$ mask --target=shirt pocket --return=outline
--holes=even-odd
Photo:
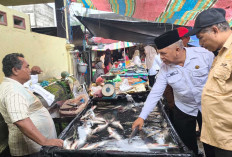
[[[230,77],[231,75],[231,63],[227,61],[225,62],[218,65],[220,66],[215,66],[215,71],[214,69],[213,77],[216,82],[216,85],[213,85],[217,88],[213,88],[217,91],[215,92],[221,93],[225,93],[227,91],[226,82]]]
[[[192,71],[192,79],[194,86],[201,86],[203,87],[206,82],[208,77],[209,69],[208,67],[203,67],[205,68],[197,69]]]
[[[177,75],[169,76],[167,79],[168,83],[173,89],[173,90],[178,92],[179,91],[184,91],[186,88],[185,83],[182,78],[183,76],[180,74],[175,74]]]

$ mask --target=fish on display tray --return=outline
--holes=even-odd
[[[98,150],[96,149],[105,150],[119,151],[136,152],[147,152],[168,149],[179,149],[177,145],[170,135],[169,127],[166,121],[160,112],[158,108],[157,108],[148,116],[148,120],[146,120],[143,129],[134,135],[130,136],[132,131],[131,128],[133,123],[136,119],[141,111],[143,105],[134,105],[133,102],[124,103],[124,104],[115,102],[119,105],[111,105],[108,109],[107,104],[104,108],[100,106],[98,110],[98,106],[93,106],[88,110],[80,118],[76,131],[71,129],[70,130],[69,135],[74,131],[73,136],[70,137],[64,140],[64,149],[79,150]],[[126,110],[123,112],[119,111],[122,108]],[[138,110],[134,113],[133,109]],[[128,144],[128,139],[130,141]]]

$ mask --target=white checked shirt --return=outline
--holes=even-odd
[[[40,151],[41,146],[36,143],[24,135],[18,128],[14,123],[18,121],[29,117],[33,123],[37,128],[47,139],[56,138],[56,132],[55,128],[54,123],[49,113],[45,107],[43,107],[42,103],[29,91],[24,88],[22,84],[15,80],[8,78],[4,78],[3,82],[0,85],[0,112],[8,126],[9,134],[9,139],[8,141],[10,149],[11,156],[20,156],[32,154]]]
[[[172,65],[174,64],[167,65],[163,63],[157,77],[156,82],[148,96],[144,106],[141,113],[139,117],[146,119],[147,117],[154,108],[161,97],[168,83],[173,88],[175,104],[181,111],[189,115],[193,116],[197,116],[199,109],[201,112],[201,95],[203,87],[207,80],[209,71],[211,67],[214,57],[213,53],[203,48],[199,47],[191,47],[186,49],[186,59],[183,67],[178,65]]]

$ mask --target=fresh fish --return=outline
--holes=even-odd
[[[168,125],[166,121],[163,121],[161,125],[163,128],[166,128]]]
[[[148,115],[150,116],[160,116],[160,112],[153,112]]]
[[[63,148],[66,149],[71,149],[71,145],[73,144],[73,140],[65,139],[63,143]]]
[[[135,122],[124,122],[126,123],[122,123],[125,125],[131,125]]]
[[[93,120],[105,122],[107,121],[102,117],[96,116]]]
[[[82,147],[80,150],[90,150],[95,149],[104,145],[109,141],[100,141],[102,142],[93,143],[93,144]]]
[[[110,108],[107,107],[98,107],[98,110],[106,110]]]
[[[93,124],[105,124],[105,122],[103,121],[93,120],[89,121]]]
[[[128,102],[132,102],[135,103],[135,102],[132,96],[128,94],[126,94],[126,97]]]
[[[128,110],[132,110],[132,111],[136,112],[136,109],[133,108],[135,107],[133,103],[129,103],[128,105],[119,107],[118,110],[118,111],[122,113],[128,111]]]
[[[156,130],[154,131],[153,131],[146,136],[149,137],[154,135],[162,131],[160,130]]]
[[[86,114],[82,116],[81,119],[81,120],[91,118],[92,120],[95,116],[95,115],[93,111],[96,107],[97,106],[93,106],[85,113]]]
[[[104,123],[106,122],[97,120],[93,119],[95,120],[90,119],[86,120],[81,120],[84,121],[85,124],[86,122],[91,124],[91,126],[94,126],[96,124],[106,124]]]
[[[117,109],[123,106],[120,105],[118,106],[117,106],[113,108],[112,109],[112,110]]]
[[[82,147],[90,136],[92,131],[91,126],[91,124],[89,123],[84,123],[83,125],[78,127],[79,142],[78,143],[78,149]]]
[[[111,123],[114,127],[119,128],[122,130],[124,130],[123,126],[120,124],[120,121],[114,121]]]
[[[78,144],[78,142],[80,141],[76,140],[71,144],[70,149],[73,150],[77,148]]]
[[[160,123],[154,123],[153,121],[153,125],[152,123],[153,127],[159,128],[160,129],[162,127]]]
[[[143,106],[145,104],[142,102],[138,103],[134,103],[134,104],[136,107],[141,106]]]
[[[130,109],[135,113],[137,112],[137,109],[135,108]]]
[[[159,125],[157,126],[152,126],[152,129],[155,130],[160,130],[161,129],[161,125],[157,123],[153,123]]]
[[[166,128],[162,130],[162,132],[166,138],[169,134],[169,128]]]
[[[154,139],[156,140],[158,144],[163,145],[165,144],[165,139],[164,134],[160,134]]]
[[[107,123],[103,125],[97,125],[99,126],[95,128],[91,133],[92,134],[94,134],[103,130],[110,124],[108,123]]]
[[[109,127],[107,129],[108,133],[109,131],[110,136],[108,137],[112,137],[118,140],[121,140],[122,138],[113,128]]]
[[[151,132],[155,129],[151,128],[144,128],[142,129],[146,132]]]
[[[153,111],[158,112],[159,112],[159,110],[158,106],[156,106]]]
[[[156,123],[161,123],[162,121],[162,119],[153,119],[153,122]]]
[[[162,119],[162,116],[160,114],[155,117],[158,119]]]
[[[132,143],[132,138],[136,135],[139,130],[139,126],[137,126],[132,132],[129,137],[128,143]]]
[[[169,137],[169,129],[166,129],[162,130],[162,132],[158,133],[156,137],[155,136],[155,140],[157,141],[157,143],[162,145],[165,144],[165,140],[167,137],[168,135]]]
[[[104,119],[105,119],[107,123],[111,123],[115,120],[115,116],[112,114],[106,113],[108,114],[104,114]]]
[[[147,137],[148,133],[143,129],[139,131],[139,136],[140,136],[142,140],[144,140],[145,143],[153,143],[154,139],[151,137]]]

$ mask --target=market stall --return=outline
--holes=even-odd
[[[106,74],[101,76],[102,80],[102,82],[93,83],[91,89],[90,95],[91,95],[96,99],[117,99],[122,95],[129,94],[133,95],[138,94],[143,94],[147,95],[149,93],[150,89],[149,85],[148,84],[148,75],[144,64],[140,65],[142,66],[137,66],[133,64],[128,64],[126,65],[125,61],[120,61],[122,62],[115,62],[111,69],[110,69],[109,73]]]

